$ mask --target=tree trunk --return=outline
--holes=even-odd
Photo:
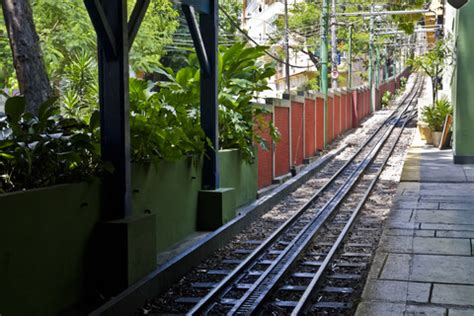
[[[432,93],[433,105],[434,107],[437,99],[437,78],[433,77],[431,77],[432,89]]]
[[[52,92],[42,55],[39,39],[34,24],[32,11],[29,0],[2,0],[2,5],[5,22],[8,32],[11,49],[12,49],[13,61],[21,94],[25,96],[28,111],[36,114],[41,104],[51,96]]]

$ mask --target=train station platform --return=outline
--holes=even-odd
[[[386,222],[383,235],[367,280],[362,299],[357,310],[357,315],[444,315],[455,316],[474,315],[474,194],[474,165],[453,165],[452,150],[440,150],[424,144],[417,134],[406,159],[397,194],[389,217]]]

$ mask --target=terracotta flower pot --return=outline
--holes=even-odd
[[[422,125],[418,125],[418,128],[420,133],[421,139],[426,141],[427,144],[432,144],[432,131],[428,126]]]
[[[438,147],[440,143],[442,135],[442,132],[437,132],[433,131],[432,133],[432,137],[433,145],[436,147]]]

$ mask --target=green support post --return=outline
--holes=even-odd
[[[324,147],[328,146],[327,145],[328,111],[328,32],[329,10],[329,0],[323,0],[323,5],[321,19],[321,49],[320,53],[321,57],[321,91],[324,97]]]
[[[376,47],[376,62],[375,73],[376,91],[379,87],[380,81],[380,54],[379,49],[380,48]]]
[[[352,23],[349,27],[349,35],[348,62],[348,85],[347,83],[348,88],[351,88],[352,86],[352,46],[353,26]]]
[[[370,19],[370,28],[369,33],[370,31],[369,46],[369,70],[368,68],[369,74],[369,83],[370,97],[370,101],[371,111],[373,112],[375,111],[374,92],[374,73],[373,64],[374,34],[375,20],[375,16],[371,14]],[[373,13],[374,11],[374,3],[373,5],[372,3],[370,12]]]

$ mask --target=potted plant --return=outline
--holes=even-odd
[[[441,138],[443,126],[445,119],[448,114],[452,114],[452,107],[449,101],[445,98],[435,101],[434,106],[426,107],[422,112],[422,119],[424,123],[426,123],[431,131],[432,139],[432,144],[435,146],[439,146]],[[427,141],[428,144],[428,138]]]
[[[421,139],[425,141],[427,144],[431,144],[433,143],[432,136],[432,131],[430,127],[427,122],[421,121],[417,124]]]

